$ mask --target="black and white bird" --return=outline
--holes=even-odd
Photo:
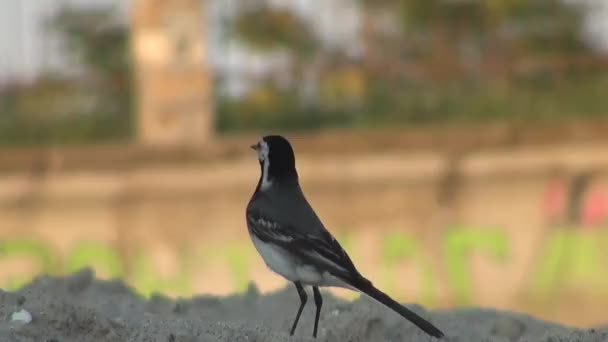
[[[319,288],[328,286],[347,288],[365,294],[395,311],[431,336],[440,338],[445,335],[435,326],[412,311],[403,306],[375,287],[370,281],[360,274],[347,254],[337,241],[326,229],[306,199],[299,184],[293,149],[290,144],[283,136],[265,136],[256,144],[251,146],[257,153],[261,170],[261,175],[254,193],[246,209],[246,219],[249,232],[254,245],[268,267],[272,270],[295,284],[301,303],[290,331],[293,335],[304,307],[307,301],[307,295],[303,286],[312,286],[316,308],[313,335],[316,339],[322,302],[322,298]]]

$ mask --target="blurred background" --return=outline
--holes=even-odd
[[[243,211],[259,177],[258,163],[248,146],[269,132],[287,135],[295,146],[303,188],[327,226],[336,234],[362,272],[400,301],[417,302],[430,307],[484,306],[528,312],[539,317],[577,325],[605,323],[608,290],[608,2],[601,0],[476,1],[472,0],[21,0],[0,2],[0,252],[0,287],[14,289],[40,273],[65,274],[89,265],[103,278],[121,277],[145,296],[158,292],[178,297],[204,293],[224,294],[247,291],[251,280],[263,292],[279,289],[286,283],[266,269],[248,239]],[[354,294],[339,291],[335,293],[352,299]]]

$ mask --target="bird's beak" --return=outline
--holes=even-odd
[[[250,148],[256,151],[258,150],[258,145],[256,144],[254,144],[250,146]]]

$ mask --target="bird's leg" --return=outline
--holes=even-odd
[[[294,284],[298,292],[299,297],[301,302],[299,309],[298,309],[296,317],[291,329],[290,334],[291,335],[293,335],[297,326],[300,316],[305,305],[307,301],[307,295],[301,283],[297,281]]]
[[[318,324],[320,316],[321,309],[323,302],[323,300],[320,292],[317,286],[313,286],[314,302],[315,300],[316,308],[315,320],[314,324],[313,337],[316,338],[317,336],[317,332]]]

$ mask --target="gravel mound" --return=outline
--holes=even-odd
[[[66,342],[71,341],[160,341],[168,342],[265,341],[316,341],[311,338],[315,304],[310,300],[304,311],[294,338],[287,334],[299,304],[295,289],[290,287],[268,295],[260,295],[255,286],[251,285],[246,293],[227,297],[199,296],[191,298],[173,299],[158,294],[146,300],[120,281],[107,281],[95,279],[93,271],[86,269],[66,277],[40,276],[17,292],[0,292],[0,341]],[[408,305],[412,309],[433,322],[447,334],[445,341],[461,342],[476,341],[542,341],[546,342],[585,341],[591,342],[608,341],[608,327],[593,329],[577,329],[535,319],[527,315],[474,308],[437,311],[427,311],[420,306]],[[412,342],[433,340],[398,315],[367,298],[362,298],[353,302],[345,302],[325,293],[318,341],[405,341]]]

